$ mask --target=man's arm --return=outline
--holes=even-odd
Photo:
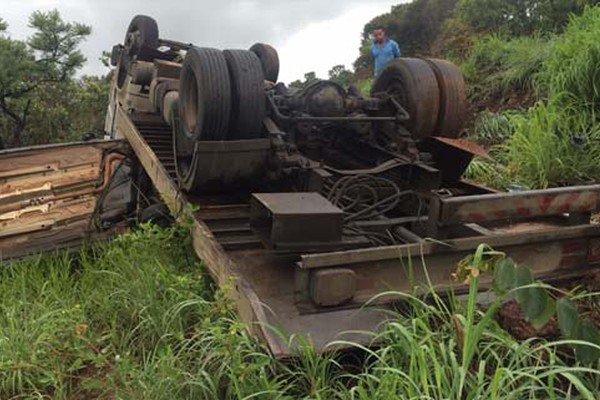
[[[394,41],[392,43],[392,49],[394,58],[397,58],[401,56],[401,54],[398,43]]]

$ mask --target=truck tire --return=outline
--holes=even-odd
[[[278,78],[279,68],[280,68],[278,54],[275,48],[267,44],[261,43],[257,43],[250,47],[250,51],[256,54],[260,61],[264,74],[264,78],[269,81],[276,83]]]
[[[425,60],[411,58],[396,58],[386,64],[374,81],[371,93],[374,95],[378,93],[386,93],[395,98],[406,110],[410,116],[405,125],[415,139],[424,139],[431,136],[434,132],[438,121],[440,95],[436,77],[432,69]]]
[[[435,131],[436,136],[441,136],[453,138],[457,138],[463,127],[467,112],[467,103],[466,88],[463,76],[459,68],[451,62],[438,59],[427,59],[435,74],[438,84],[440,92],[440,106],[438,120]]]
[[[231,87],[227,63],[222,52],[216,49],[191,47],[188,51],[183,62],[180,78],[180,98],[179,107],[181,128],[186,137],[186,141],[192,149],[196,140],[225,140],[228,132],[231,109]]]
[[[262,136],[262,126],[266,113],[266,102],[263,70],[259,59],[253,52],[244,50],[224,50],[223,54],[227,62],[231,86],[231,114],[229,139],[256,139]]]
[[[145,47],[155,49],[159,47],[159,34],[157,22],[151,17],[144,15],[136,15],[131,21],[128,28],[124,42],[125,50],[131,58],[135,57],[142,48]]]
[[[136,15],[131,21],[127,30],[123,47],[120,52],[120,56],[118,64],[117,77],[117,85],[119,89],[122,89],[126,80],[127,76],[130,72],[132,63],[136,58],[141,49],[145,47],[154,49],[158,47],[159,41],[158,25],[154,19],[148,16],[142,15]]]

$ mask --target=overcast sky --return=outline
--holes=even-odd
[[[403,0],[247,0],[241,1],[223,0],[1,0],[0,17],[9,23],[9,32],[12,37],[23,39],[30,33],[27,27],[28,16],[35,10],[58,9],[65,20],[81,22],[92,26],[93,32],[82,47],[88,61],[83,72],[87,74],[103,74],[107,72],[98,59],[102,51],[123,40],[125,31],[132,17],[138,13],[153,16],[158,22],[161,38],[193,43],[199,46],[222,48],[247,48],[255,42],[265,42],[274,45],[279,52],[281,66],[280,80],[286,82],[303,77],[304,72],[315,71],[319,77],[327,78],[327,71],[335,64],[345,64],[348,68],[357,57],[361,34],[364,24],[377,15],[389,11],[392,5]]]

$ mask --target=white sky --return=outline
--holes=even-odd
[[[361,34],[364,24],[374,17],[390,10],[391,6],[403,1],[377,0],[366,1],[346,0],[247,0],[243,1],[225,0],[217,1],[211,0],[31,0],[1,0],[0,17],[9,23],[9,32],[13,38],[24,39],[30,32],[27,27],[28,16],[35,10],[58,9],[65,20],[81,22],[92,26],[93,33],[81,47],[89,60],[83,70],[84,74],[103,74],[107,72],[98,59],[102,50],[110,50],[113,44],[122,41],[129,21],[135,14],[142,13],[153,16],[158,22],[162,38],[191,42],[200,46],[223,48],[247,48],[255,42],[261,41],[272,44],[278,49],[281,63],[280,80],[286,82],[302,78],[305,72],[315,71],[319,77],[326,78],[328,70],[336,64],[343,64],[350,68],[358,55]]]

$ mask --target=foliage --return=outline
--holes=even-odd
[[[459,62],[465,59],[471,46],[481,37],[490,34],[496,34],[506,39],[522,37],[526,35],[543,35],[561,32],[569,21],[569,15],[580,15],[584,10],[585,6],[598,4],[598,0],[416,0],[393,6],[390,12],[377,16],[367,23],[363,30],[363,38],[359,50],[359,56],[354,63],[355,72],[362,79],[371,68],[369,52],[371,44],[370,34],[374,27],[383,26],[391,38],[399,43],[403,56],[433,56],[451,59]],[[523,49],[525,56],[528,49]]]
[[[482,101],[498,100],[515,93],[532,92],[535,87],[535,76],[542,68],[545,61],[549,58],[553,51],[553,37],[543,37],[539,36],[523,37],[508,40],[498,35],[490,35],[475,41],[468,57],[462,67],[465,77],[469,85],[470,96],[473,100]]]
[[[403,55],[408,56],[422,55],[429,53],[434,40],[439,33],[444,21],[451,15],[456,4],[456,0],[416,0],[412,2],[399,4],[393,7],[389,13],[378,16],[366,24],[363,31],[363,38],[367,39],[375,27],[382,26],[386,29],[388,36],[399,43]]]
[[[455,17],[451,17],[444,21],[440,33],[434,42],[431,53],[435,55],[461,64],[466,58],[474,42],[478,36],[471,25],[459,18]]]
[[[415,0],[411,2],[399,4],[392,7],[390,12],[376,17],[367,23],[363,30],[363,39],[360,49],[360,55],[354,63],[355,70],[370,69],[372,63],[369,52],[372,42],[370,35],[374,28],[380,26],[384,27],[389,37],[398,42],[402,55],[410,57],[419,56],[430,54],[433,46],[441,30],[445,20],[451,16],[457,0]]]
[[[353,75],[352,71],[348,70],[344,65],[336,65],[329,70],[328,75],[330,80],[340,85],[345,88],[351,85],[353,80]]]
[[[372,85],[372,78],[368,78],[366,79],[360,80],[356,82],[355,81],[355,86],[358,90],[363,96],[368,96],[370,93]]]
[[[560,31],[567,24],[569,13],[580,14],[585,4],[594,4],[598,1],[562,0],[460,0],[457,7],[457,15],[479,31],[486,32],[500,32],[514,36],[529,35],[536,32],[547,32]]]
[[[596,39],[600,33],[600,8],[589,8],[580,16],[574,17],[563,33],[545,44],[541,43],[536,47],[529,38],[505,42],[497,38],[486,39],[490,43],[480,46],[476,45],[471,56],[464,69],[470,79],[483,81],[481,92],[506,94],[520,89],[538,87],[548,100],[538,102],[525,113],[518,113],[510,116],[513,134],[500,146],[497,155],[502,167],[493,167],[491,181],[499,170],[508,180],[529,188],[542,188],[594,182],[600,178],[600,169],[597,162],[600,152],[600,130],[597,116],[600,109],[600,88],[597,84],[600,59],[600,49]],[[512,58],[529,61],[517,63],[522,68],[508,67],[516,63],[507,61]],[[479,76],[474,78],[470,71],[481,70]],[[506,50],[502,44],[511,43]],[[498,49],[499,56],[494,54],[494,49]],[[489,179],[483,176],[484,181]]]
[[[586,364],[597,363],[600,358],[600,331],[591,320],[583,318],[578,311],[569,294],[535,281],[531,270],[527,266],[515,264],[514,260],[506,257],[503,253],[495,252],[484,245],[480,245],[476,253],[461,261],[458,268],[456,275],[463,279],[476,280],[485,273],[493,276],[493,288],[498,297],[495,301],[496,305],[507,299],[515,299],[519,305],[527,321],[531,323],[534,328],[538,329],[549,323],[554,317],[558,322],[561,333],[573,346],[578,360]],[[557,302],[556,295],[560,297]]]
[[[17,147],[23,145],[23,134],[32,113],[32,96],[42,86],[48,83],[60,83],[70,81],[75,73],[84,63],[85,59],[78,49],[79,45],[91,32],[91,28],[82,24],[64,22],[57,10],[46,12],[36,11],[30,16],[29,27],[33,29],[33,34],[26,42],[15,40],[5,36],[0,36],[0,111],[6,119],[12,123],[13,143]]]
[[[289,86],[293,88],[302,89],[306,87],[312,83],[320,79],[316,77],[316,73],[313,71],[304,74],[304,79],[303,81],[299,80],[294,81],[289,84]]]
[[[508,111],[497,113],[487,111],[483,111],[476,116],[473,127],[470,132],[469,139],[473,140],[483,145],[488,146],[497,145],[502,143],[512,136],[515,129],[513,122],[514,116],[519,115],[519,111]]]
[[[540,86],[544,87],[559,103],[576,113],[583,113],[597,115],[600,111],[600,49],[598,40],[600,34],[600,7],[588,8],[581,16],[572,18],[570,23],[564,34],[559,37],[553,47],[552,56],[548,58],[539,77]]]
[[[508,174],[514,178],[515,182],[522,184],[530,188],[541,188],[589,183],[600,176],[600,166],[597,161],[600,156],[600,126],[589,123],[585,114],[568,115],[568,112],[554,103],[546,104],[540,102],[523,116],[517,116],[513,118],[515,132],[502,147],[502,157],[507,169]]]
[[[0,398],[75,398],[230,399],[254,398],[265,399],[332,399],[445,398],[512,398],[567,397],[569,393],[595,393],[600,387],[597,370],[579,365],[570,365],[559,343],[549,343],[542,340],[517,342],[496,323],[493,317],[499,303],[485,310],[477,308],[478,279],[474,271],[483,272],[500,259],[498,253],[484,247],[460,265],[469,269],[470,291],[466,301],[455,298],[443,299],[432,291],[424,300],[404,292],[405,305],[373,339],[380,345],[375,349],[363,349],[366,359],[362,364],[353,359],[351,371],[336,353],[320,355],[301,337],[292,338],[299,351],[291,362],[282,363],[273,359],[248,334],[232,312],[232,306],[221,291],[215,291],[212,282],[199,262],[195,261],[186,227],[180,226],[164,230],[145,224],[139,230],[125,234],[107,244],[83,250],[77,257],[61,254],[35,257],[12,264],[3,263],[0,273]],[[588,337],[577,345],[590,347]]]
[[[36,60],[45,80],[56,81],[62,81],[73,76],[76,71],[85,63],[86,59],[78,48],[82,41],[91,34],[91,27],[78,23],[68,23],[63,21],[57,9],[48,12],[36,11],[30,16],[29,25],[34,31],[27,43],[36,55]]]
[[[220,293],[215,293],[210,280],[192,254],[189,236],[183,227],[165,230],[145,225],[141,230],[123,235],[107,245],[83,251],[77,259],[62,254],[51,257],[37,257],[11,265],[3,264],[0,275],[0,398],[49,396],[59,398],[235,398],[270,389],[265,369],[271,361],[265,354],[255,354],[259,348],[245,334],[241,325],[232,318],[230,306]],[[245,387],[235,386],[243,382]]]

